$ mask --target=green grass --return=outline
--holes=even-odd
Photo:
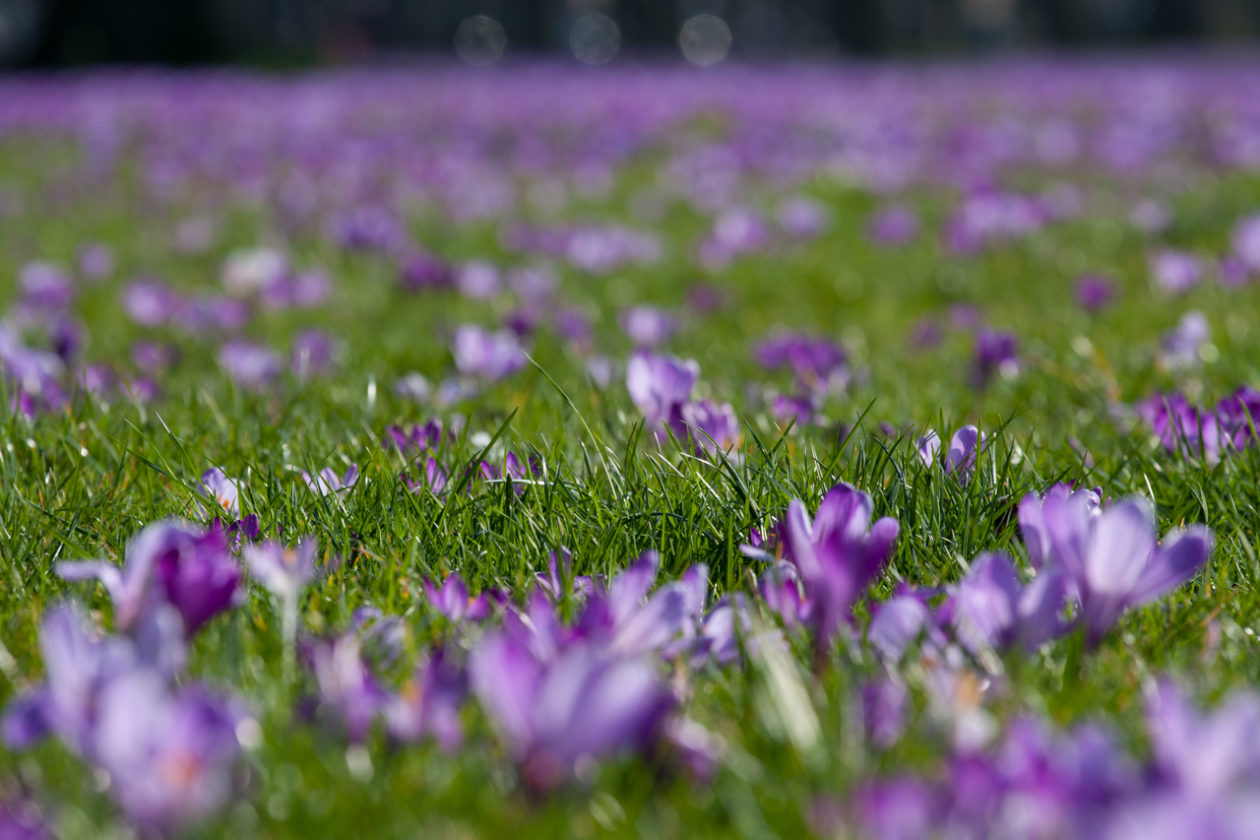
[[[930,587],[958,579],[977,552],[998,549],[1024,556],[1013,509],[1023,495],[1063,479],[1101,487],[1107,498],[1147,493],[1155,502],[1161,530],[1201,521],[1216,532],[1216,552],[1191,585],[1126,617],[1100,648],[1071,664],[1071,639],[1001,662],[983,705],[1000,722],[1031,711],[1065,724],[1095,717],[1111,722],[1142,752],[1141,691],[1156,674],[1174,673],[1207,699],[1260,680],[1256,641],[1260,452],[1252,448],[1212,466],[1164,452],[1144,433],[1113,422],[1110,408],[1176,383],[1209,401],[1258,378],[1260,287],[1227,292],[1208,283],[1181,300],[1151,293],[1145,261],[1151,242],[1105,214],[1061,225],[971,260],[950,256],[928,236],[901,250],[876,247],[863,233],[874,200],[838,181],[818,180],[808,189],[835,214],[829,235],[810,243],[748,257],[712,278],[731,298],[725,310],[690,316],[670,351],[700,361],[702,393],[734,404],[746,428],[741,460],[717,466],[650,443],[619,379],[605,392],[589,385],[580,360],[545,332],[532,350],[536,364],[459,409],[468,432],[445,453],[454,475],[480,453],[472,433],[501,434],[497,446],[542,456],[546,478],[520,495],[481,481],[445,500],[407,493],[396,479],[402,461],[379,446],[386,424],[425,421],[435,412],[391,395],[395,376],[416,369],[438,381],[449,366],[448,331],[463,320],[490,323],[506,310],[443,293],[408,297],[395,288],[392,266],[378,257],[342,255],[318,237],[301,236],[289,245],[298,266],[325,266],[335,281],[333,299],[312,313],[262,313],[247,333],[280,348],[311,322],[345,342],[338,373],[261,396],[238,391],[216,369],[213,343],[178,336],[185,358],[160,384],[166,395],[148,407],[82,402],[61,413],[0,418],[0,706],[41,676],[37,621],[52,604],[73,595],[108,626],[109,601],[99,588],[64,585],[51,571],[57,559],[116,558],[143,525],[166,516],[196,516],[197,476],[214,464],[241,482],[243,511],[258,514],[265,532],[313,536],[341,565],[303,597],[300,620],[308,633],[341,630],[356,607],[369,603],[404,620],[412,652],[453,633],[424,603],[422,580],[459,570],[474,589],[496,586],[521,594],[559,546],[572,549],[575,574],[613,574],[648,548],[660,551],[666,577],[707,562],[714,594],[751,590],[753,567],[737,547],[797,497],[811,508],[836,481],[855,483],[903,527],[890,568],[872,594],[882,599],[899,580]],[[793,710],[765,666],[677,673],[691,716],[721,738],[726,752],[713,781],[700,785],[634,761],[613,761],[545,800],[525,793],[481,713],[467,709],[467,747],[454,757],[430,747],[393,748],[377,735],[365,745],[370,771],[337,734],[294,716],[306,679],[284,680],[277,612],[256,586],[243,607],[214,620],[195,641],[191,674],[245,697],[262,725],[262,743],[247,758],[240,799],[203,830],[206,836],[328,837],[801,836],[817,799],[842,795],[859,779],[910,768],[939,773],[949,734],[926,714],[915,714],[904,741],[888,751],[871,750],[862,737],[853,691],[883,668],[863,646],[839,649],[829,669],[811,672],[806,640],[797,638],[782,671],[802,687],[818,726],[805,736],[782,719]],[[182,258],[167,251],[175,219],[140,206],[125,178],[75,202],[44,190],[74,154],[18,138],[0,148],[0,183],[27,202],[24,211],[3,220],[0,277],[7,297],[18,266],[35,257],[69,264],[81,243],[100,239],[115,249],[119,279],[156,271],[183,288],[212,288],[226,248],[250,246],[275,234],[257,212],[234,210],[212,254]],[[865,377],[827,407],[828,424],[783,433],[746,391],[766,379],[750,357],[754,342],[779,325],[842,339]],[[631,349],[615,325],[618,308],[637,301],[679,308],[687,285],[703,274],[685,257],[706,224],[690,209],[672,207],[662,230],[670,253],[662,264],[601,278],[562,271],[563,295],[595,318],[598,350],[621,360]],[[32,793],[64,837],[125,836],[99,778],[52,741],[24,754],[0,753],[0,794]],[[916,352],[907,339],[915,320],[960,300],[978,304],[987,323],[1019,333],[1025,370],[979,394],[966,384],[970,337],[951,333],[939,349]],[[1260,180],[1204,175],[1177,202],[1169,243],[1218,251],[1233,220],[1260,204]],[[945,433],[973,421],[995,436],[967,486],[919,465],[913,439],[928,425]],[[121,359],[141,331],[125,319],[113,281],[84,290],[77,309],[89,327],[88,360]],[[1158,336],[1192,306],[1209,316],[1214,352],[1200,370],[1176,376],[1157,365]],[[414,221],[417,239],[444,256],[510,260],[493,229],[421,214]],[[1119,303],[1093,319],[1072,304],[1072,281],[1084,269],[1111,274],[1123,289]],[[318,499],[301,484],[300,470],[361,466],[360,484],[342,498]],[[912,198],[929,228],[941,221],[947,197],[927,191]],[[618,219],[637,180],[633,166],[599,214]],[[905,668],[921,709],[923,664]],[[880,420],[915,431],[886,438]],[[835,427],[859,421],[843,439]]]

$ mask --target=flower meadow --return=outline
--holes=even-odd
[[[1260,65],[1240,58],[1183,55],[1147,60],[1013,60],[974,64],[570,68],[539,63],[334,70],[295,75],[116,71],[0,79],[0,744],[0,837],[460,837],[1223,838],[1260,838],[1259,596]]]

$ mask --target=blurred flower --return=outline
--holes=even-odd
[[[1008,377],[1015,375],[1019,369],[1018,341],[1014,334],[1006,331],[982,329],[977,332],[973,352],[972,379],[976,387],[985,387],[997,373]]]
[[[468,691],[467,672],[453,664],[443,648],[435,649],[403,684],[398,692],[387,696],[383,711],[388,731],[393,738],[404,743],[412,743],[431,736],[445,752],[453,752],[460,746],[463,736],[460,713]]]
[[[868,234],[873,241],[884,245],[904,245],[913,240],[918,233],[919,225],[918,217],[909,209],[894,205],[879,210],[870,220],[868,226]]]
[[[995,648],[1017,647],[1026,651],[1031,651],[1063,632],[1067,625],[1062,617],[1068,583],[1060,572],[1050,569],[1036,576],[1030,584],[1021,586],[1013,564],[1005,554],[986,553],[975,558],[965,578],[949,591],[948,612],[961,642],[974,652]]]
[[[1243,219],[1236,224],[1232,236],[1233,253],[1245,269],[1252,274],[1260,274],[1260,213]]]
[[[344,492],[350,489],[356,484],[359,474],[359,468],[357,464],[351,464],[341,476],[337,475],[330,467],[324,467],[314,477],[305,471],[302,472],[302,478],[305,484],[318,496],[326,496]]]
[[[528,644],[508,629],[487,634],[472,652],[469,668],[473,691],[519,763],[526,782],[534,789],[549,790],[567,780],[584,760],[594,760],[625,751],[645,751],[653,741],[673,705],[673,699],[649,662],[642,658],[617,656],[592,644],[572,643],[547,662],[537,658]]]
[[[489,605],[485,595],[471,596],[459,573],[452,573],[439,588],[427,579],[423,582],[428,603],[451,622],[458,624],[466,620],[476,622],[486,617],[489,613]]]
[[[780,228],[790,236],[800,238],[809,238],[821,235],[830,223],[830,213],[824,205],[812,199],[802,196],[791,196],[783,201],[778,208],[777,221]]]
[[[985,442],[977,426],[969,425],[958,429],[951,439],[950,446],[942,465],[944,473],[956,475],[963,484],[969,479],[975,466],[977,457]],[[924,466],[929,469],[933,466],[940,448],[940,438],[934,430],[929,429],[925,435],[918,440],[916,446],[919,457]]]
[[[98,580],[105,588],[114,604],[114,624],[120,630],[127,630],[160,604],[170,604],[180,613],[187,636],[191,637],[202,625],[234,603],[240,572],[235,561],[229,555],[223,535],[215,530],[205,531],[177,519],[153,523],[135,536],[127,548],[125,564],[121,567],[102,561],[59,562],[56,566],[57,575],[68,581]]]
[[[642,348],[651,348],[666,342],[676,331],[676,321],[667,313],[654,307],[640,305],[623,310],[620,317],[620,323],[623,330],[635,345]]]
[[[1171,367],[1177,368],[1194,366],[1200,362],[1202,348],[1210,339],[1210,326],[1205,316],[1199,310],[1192,310],[1184,314],[1174,329],[1165,333],[1161,338],[1161,347],[1165,362]]]
[[[240,512],[239,497],[239,488],[236,482],[228,477],[223,470],[217,467],[211,467],[202,474],[199,480],[199,488],[203,494],[214,500],[216,507],[233,518],[238,517]]]
[[[1067,578],[1080,605],[1079,622],[1084,626],[1088,642],[1096,645],[1124,612],[1160,597],[1193,576],[1211,552],[1212,534],[1200,525],[1167,534],[1162,544],[1157,546],[1154,520],[1148,504],[1136,498],[1114,503],[1095,516],[1087,496],[1057,494],[1040,501],[1040,517],[1033,517],[1038,501],[1031,495],[1021,505],[1021,527],[1027,519],[1033,526],[1031,534],[1025,533],[1026,542],[1044,545],[1043,572],[1061,573]]]
[[[820,650],[828,645],[840,624],[849,618],[852,605],[889,559],[899,528],[897,521],[887,517],[870,523],[873,507],[870,497],[848,484],[838,484],[824,497],[812,522],[800,500],[792,500],[782,524],[782,543],[786,559],[797,569],[809,605],[809,621],[815,632],[815,642]]]
[[[314,539],[305,539],[294,548],[270,541],[247,546],[241,551],[241,556],[251,575],[275,596],[284,602],[295,600],[303,588],[313,580],[318,572],[316,564],[317,544]]]
[[[1150,260],[1150,268],[1156,287],[1162,291],[1174,294],[1183,294],[1199,284],[1204,274],[1204,268],[1198,257],[1188,253],[1172,250],[1164,250],[1153,255]]]
[[[234,768],[241,753],[236,731],[244,716],[233,704],[193,684],[171,692],[155,674],[141,671],[113,679],[101,690],[95,736],[95,754],[100,765],[110,776],[112,793],[133,825],[147,831],[168,832],[219,812],[234,794]]]
[[[1076,301],[1081,308],[1089,312],[1097,312],[1113,302],[1116,297],[1116,291],[1113,283],[1105,277],[1094,274],[1088,274],[1080,276],[1076,283]]]
[[[731,405],[725,404],[718,405],[707,400],[701,400],[683,405],[680,413],[681,419],[697,451],[712,456],[729,452],[740,444],[741,428]]]
[[[526,363],[525,354],[516,335],[507,329],[492,333],[474,325],[465,325],[457,329],[452,344],[452,351],[457,369],[465,376],[472,376],[492,382],[501,380],[520,370]]]
[[[262,345],[244,341],[230,341],[221,345],[218,355],[218,363],[224,370],[239,386],[253,390],[264,390],[282,373],[283,365],[278,354],[270,348]]]
[[[660,355],[640,351],[631,355],[627,362],[626,373],[626,384],[632,401],[644,416],[646,425],[652,428],[667,422],[672,424],[679,421],[683,405],[688,401],[699,376],[699,365],[693,360],[682,360],[672,356]]]

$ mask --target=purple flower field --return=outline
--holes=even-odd
[[[333,70],[292,75],[118,70],[0,78],[0,837],[573,836],[931,838],[1260,838],[1260,446],[1260,61],[1184,54],[1158,57],[994,60],[984,63],[567,67],[540,63]]]

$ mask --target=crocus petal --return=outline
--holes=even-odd
[[[669,587],[655,594],[642,608],[636,610],[619,622],[609,649],[619,653],[639,653],[660,648],[673,639],[683,630],[684,623],[689,616],[687,595],[679,588]]]
[[[646,553],[614,578],[609,588],[608,601],[615,623],[623,620],[643,601],[655,580],[659,571],[661,560],[660,556],[655,550]]]
[[[535,700],[542,677],[541,668],[525,645],[507,633],[501,632],[486,637],[472,652],[469,664],[469,674],[472,687],[482,705],[486,708],[502,735],[518,749],[526,748],[533,735],[532,715],[536,706]]]
[[[1059,572],[1047,571],[1040,574],[1024,589],[1017,606],[1017,639],[1026,650],[1032,650],[1059,634],[1063,629],[1062,613],[1068,586],[1066,578]]]
[[[912,643],[918,640],[930,622],[930,615],[925,607],[918,599],[907,596],[897,596],[881,604],[867,631],[867,640],[880,654],[891,660],[899,660]]]
[[[1125,500],[1114,505],[1099,517],[1090,535],[1084,566],[1084,582],[1092,594],[1126,598],[1141,577],[1155,547],[1153,518],[1148,506],[1136,500]]]
[[[797,567],[803,578],[814,579],[818,576],[820,569],[813,546],[813,532],[811,520],[805,506],[798,500],[792,499],[782,523],[782,534],[786,557]]]
[[[1143,604],[1162,596],[1190,578],[1206,561],[1212,549],[1212,534],[1203,526],[1195,526],[1183,532],[1166,535],[1164,541],[1151,561],[1142,572],[1129,594],[1128,602],[1131,607]]]
[[[957,474],[962,478],[968,478],[974,466],[977,453],[983,442],[978,428],[972,424],[959,429],[952,437],[949,450],[946,456],[945,465],[946,472]]]
[[[44,691],[37,689],[20,696],[13,700],[0,718],[0,741],[13,750],[27,749],[45,737],[52,729],[52,723],[48,717],[49,699]]]
[[[953,619],[960,639],[966,647],[974,651],[1000,646],[1015,623],[1016,604],[1020,594],[1019,582],[1011,561],[1001,553],[990,553],[977,557],[965,579],[958,585],[953,598],[954,608]]]
[[[840,483],[831,489],[820,503],[813,521],[814,540],[822,542],[832,533],[837,533],[847,540],[859,539],[866,533],[873,510],[873,503],[869,495],[846,483]]]
[[[941,445],[941,441],[939,435],[933,430],[929,429],[926,434],[917,441],[916,448],[919,457],[925,468],[931,468],[935,461]]]

